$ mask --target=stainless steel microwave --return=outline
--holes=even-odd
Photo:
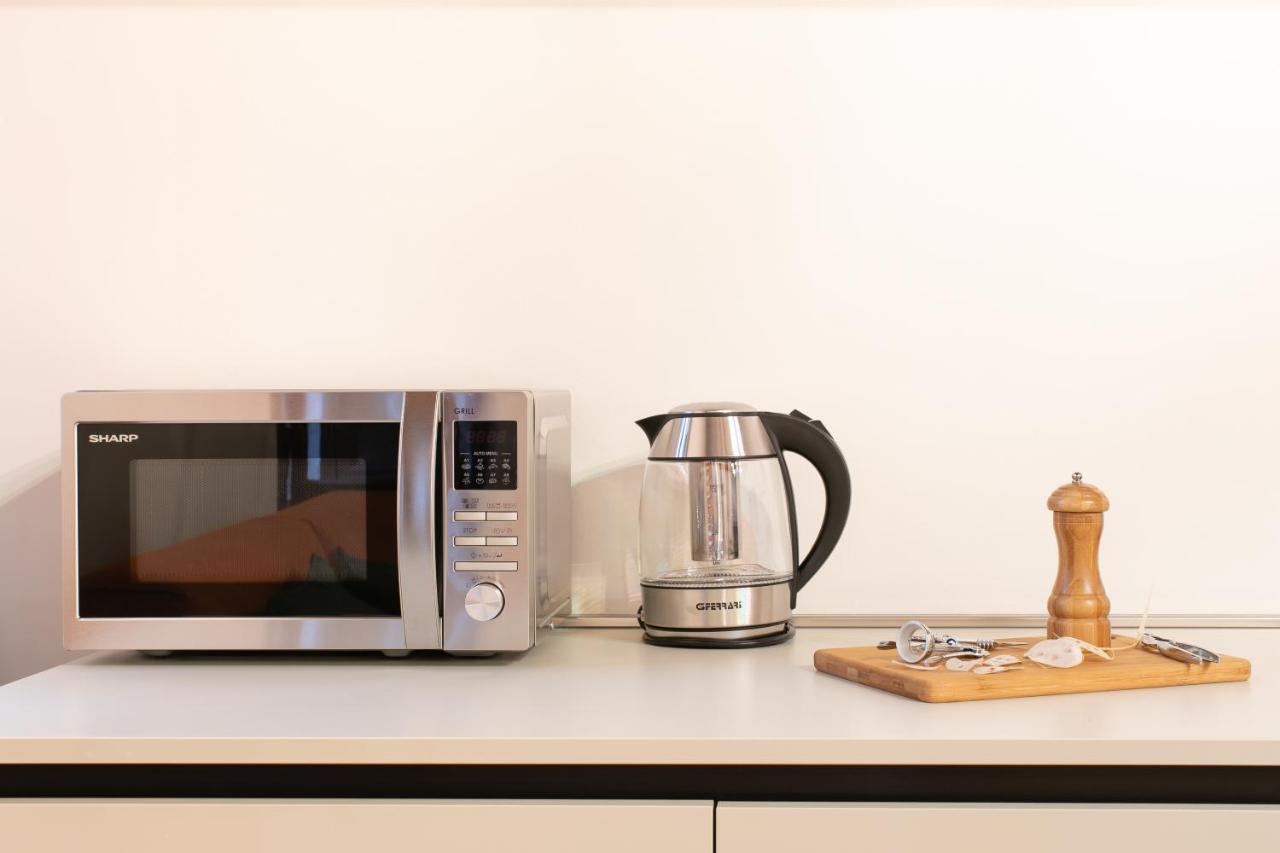
[[[564,391],[178,391],[76,392],[63,397],[64,642],[68,649],[207,650],[380,650],[394,654],[422,648],[477,654],[525,650],[568,598],[570,403]]]

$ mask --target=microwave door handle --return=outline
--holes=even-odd
[[[405,636],[405,647],[409,649],[438,649],[442,646],[435,544],[436,494],[435,481],[440,413],[438,392],[409,392],[404,395],[400,427],[400,434],[397,506],[398,569],[401,615]]]

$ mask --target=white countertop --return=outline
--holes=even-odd
[[[1280,651],[1275,630],[1169,630],[1174,637],[1253,660],[1250,682],[937,705],[916,702],[816,672],[811,657],[817,648],[869,644],[894,632],[886,629],[803,629],[786,645],[750,650],[688,650],[646,646],[635,629],[575,629],[550,631],[538,647],[522,655],[475,660],[426,653],[395,661],[375,655],[188,655],[155,661],[130,653],[101,653],[0,687],[0,763],[131,763],[748,764],[1113,764],[1280,765]],[[984,632],[991,636],[1017,636],[1017,629]]]

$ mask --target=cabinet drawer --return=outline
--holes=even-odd
[[[427,851],[554,853],[576,850],[617,851],[621,853],[710,853],[713,845],[713,804],[708,802],[623,801],[507,801],[293,800],[242,800],[0,799],[0,850],[52,853],[229,853],[348,853],[356,849],[383,853],[423,853]]]
[[[734,803],[725,801],[717,806],[717,853],[774,853],[800,845],[807,850],[855,849],[872,853],[912,850],[936,850],[952,853],[1077,853],[1086,848],[1092,853],[1128,853],[1149,847],[1164,853],[1202,853],[1229,844],[1232,849],[1270,849],[1280,832],[1280,806],[1077,804]]]

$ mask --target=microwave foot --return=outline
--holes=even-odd
[[[388,658],[403,658],[407,657],[411,654],[411,650],[407,649],[385,649],[380,651],[382,655]]]
[[[486,658],[496,656],[497,652],[491,651],[472,651],[446,650],[446,654],[452,657],[467,658]]]
[[[172,650],[139,650],[142,655],[149,658],[158,659],[170,657],[173,653]]]

